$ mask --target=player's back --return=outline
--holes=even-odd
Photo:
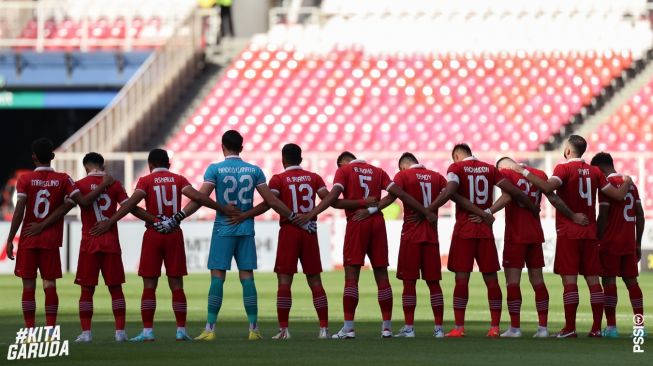
[[[113,226],[109,232],[99,236],[90,235],[90,231],[97,222],[104,221],[111,217],[117,210],[117,205],[126,201],[128,197],[122,185],[116,180],[112,185],[107,188],[90,206],[80,207],[82,226],[82,249],[91,252],[97,251],[108,252],[120,252],[120,249],[117,224]],[[77,187],[83,195],[88,194],[101,184],[105,173],[92,173],[76,182]]]
[[[182,209],[182,190],[190,184],[185,177],[171,172],[167,169],[163,168],[155,168],[150,174],[140,178],[135,189],[145,193],[146,211],[155,216],[161,215],[171,217]]]
[[[216,201],[223,205],[229,204],[238,207],[241,212],[245,212],[253,207],[254,198],[254,194],[256,187],[262,184],[266,184],[266,180],[262,171],[259,167],[244,161],[239,156],[228,156],[224,161],[212,164],[208,167],[204,178],[205,182],[212,183],[215,187]],[[244,221],[236,225],[229,225],[225,216],[217,212],[215,222],[218,236],[229,236],[254,235],[254,219],[249,219]]]
[[[294,212],[299,214],[310,212],[315,206],[317,192],[322,189],[327,189],[322,177],[313,172],[302,169],[300,166],[292,166],[287,168],[284,172],[274,175],[270,180],[269,186],[272,191],[278,194],[279,199]],[[283,217],[279,220],[281,225],[290,223],[287,218]]]
[[[540,218],[533,215],[531,211],[513,200],[506,206],[506,213],[505,238],[513,243],[534,244],[544,242],[544,236]],[[510,169],[501,169],[502,175],[523,192],[536,206],[540,205],[542,197],[542,192],[532,184],[522,175]],[[548,179],[546,173],[539,169],[528,166],[523,166],[532,174],[545,181]]]
[[[453,163],[449,168],[447,177],[449,181],[456,181],[459,185],[457,193],[466,198],[481,209],[487,209],[491,207],[493,203],[493,187],[502,180],[504,179],[499,170],[492,165],[481,161],[473,157],[469,157],[461,161]],[[456,205],[456,226],[463,237],[474,238],[493,238],[492,229],[487,224],[483,223],[476,224],[469,221],[469,213]]]
[[[33,171],[20,176],[17,183],[17,195],[26,197],[25,215],[23,219],[23,230],[28,224],[41,222],[62,205],[66,196],[74,194],[77,189],[73,181],[67,174],[54,171],[52,168],[37,168]],[[19,245],[25,248],[56,248],[62,245],[63,237],[63,219],[45,229],[42,233],[35,237],[20,236]]]
[[[576,224],[570,219],[565,216],[559,211],[556,212],[556,223],[558,234],[563,235],[572,239],[596,239],[596,203],[597,191],[603,188],[609,184],[607,180],[600,170],[596,167],[586,163],[581,159],[569,159],[569,160],[556,166],[553,173],[552,178],[558,180],[562,184],[557,191],[558,196],[562,199],[572,212],[585,214],[588,217],[590,224],[586,226],[581,226]]]
[[[445,178],[437,172],[427,169],[422,164],[417,164],[396,174],[393,181],[401,188],[415,199],[426,207],[430,205],[445,188],[447,183]],[[423,220],[418,223],[404,221],[402,231],[402,235],[411,234],[411,242],[438,242],[437,231],[427,220]],[[415,214],[414,210],[404,205],[404,219]]]
[[[612,253],[620,255],[633,253],[636,247],[636,217],[635,204],[640,201],[637,187],[633,184],[623,200],[617,201],[610,199],[600,191],[599,196],[599,205],[609,205],[609,209],[608,218],[601,242],[607,246]],[[624,183],[624,177],[620,174],[615,173],[608,176],[608,181],[614,186],[618,188]]]
[[[343,190],[343,195],[345,199],[352,200],[361,200],[370,197],[375,197],[380,199],[383,190],[387,191],[393,183],[386,172],[379,168],[367,163],[363,160],[353,160],[348,164],[339,168],[336,172],[334,180],[334,186],[339,185]],[[354,215],[356,210],[346,210],[346,215],[348,219]]]

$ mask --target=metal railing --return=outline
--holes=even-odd
[[[175,30],[174,34],[150,56],[109,105],[59,147],[59,152],[85,152],[91,149],[102,151],[112,151],[132,149],[153,133],[183,90],[194,78],[199,69],[203,52],[201,20],[198,11],[193,11]]]
[[[0,2],[0,48],[23,49],[32,49],[39,52],[50,49],[74,50],[87,51],[99,48],[126,51],[142,48],[154,48],[164,45],[169,37],[187,17],[192,8],[188,2],[173,0],[150,1],[148,6],[157,6],[150,12],[123,3],[113,1],[97,3],[92,2],[48,1],[21,1],[14,0]],[[115,21],[122,23],[115,29]]]

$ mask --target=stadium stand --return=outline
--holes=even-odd
[[[653,103],[653,79],[620,107],[618,111],[596,129],[589,137],[589,143],[596,147],[592,151],[623,152],[633,152],[644,154],[653,150],[653,115],[650,110]],[[640,170],[639,161],[635,159],[617,159],[615,161],[617,171],[633,175],[636,182],[645,199],[643,203],[645,207],[653,207],[653,193],[650,189],[653,185],[653,178],[650,174],[645,176],[643,181],[637,181]],[[647,171],[653,170],[653,163],[652,159],[646,159],[643,168]]]
[[[323,2],[324,25],[274,25],[267,34],[256,37],[225,72],[224,76],[166,146],[173,151],[219,151],[218,135],[235,125],[246,136],[246,151],[275,152],[286,142],[301,142],[307,151],[328,152],[345,150],[364,151],[373,156],[388,150],[447,151],[458,141],[468,141],[479,151],[536,151],[643,53],[650,43],[651,35],[647,22],[636,20],[642,5],[631,0],[608,6],[604,1],[596,12],[590,2],[535,2],[536,6],[524,7],[523,2],[502,1],[503,7],[479,5],[473,2],[371,1],[352,2],[335,0]],[[206,161],[183,165],[184,174],[199,179]],[[331,180],[336,164],[320,160],[315,167]],[[396,171],[394,159],[374,159],[389,172]],[[438,169],[446,169],[447,161],[443,159],[428,163]],[[279,164],[266,159],[260,162],[269,171]]]

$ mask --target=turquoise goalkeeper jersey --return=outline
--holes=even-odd
[[[209,183],[215,185],[216,201],[223,205],[231,204],[237,207],[243,212],[247,211],[253,207],[253,196],[257,186],[266,184],[266,179],[262,170],[257,166],[244,162],[239,156],[227,156],[224,161],[217,163],[211,164],[207,169],[204,176],[205,183]],[[217,212],[214,226],[214,235],[221,236],[239,236],[254,235],[254,219],[248,219],[237,225],[227,225],[227,219],[222,213]]]

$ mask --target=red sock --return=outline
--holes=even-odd
[[[277,310],[279,326],[281,328],[288,328],[289,314],[292,304],[291,286],[288,284],[279,284],[277,294]]]
[[[549,294],[545,283],[541,283],[534,286],[535,298],[536,304],[536,308],[538,315],[538,325],[543,327],[547,327],[548,321],[549,298]]]
[[[453,296],[453,304],[455,323],[456,327],[463,327],[465,322],[465,313],[468,300],[468,279],[456,279],[455,284]]]
[[[45,294],[45,306],[46,326],[55,326],[57,317],[58,307],[58,303],[59,303],[57,294],[56,287],[49,287],[44,290]]]
[[[183,287],[178,289],[172,290],[172,305],[176,320],[177,327],[185,327],[186,323],[187,311],[187,301]]]
[[[91,322],[93,314],[93,296],[95,287],[91,287],[81,286],[81,293],[79,301],[79,315],[81,327],[82,331],[91,331]]]
[[[115,330],[124,330],[125,326],[126,304],[122,288],[119,284],[118,286],[110,286],[109,290],[112,300],[112,308],[114,316],[115,322]]]
[[[353,280],[345,280],[345,287],[343,297],[343,301],[344,319],[347,321],[353,321],[355,316],[356,307],[357,307],[359,298],[358,293],[358,285],[357,281]]]
[[[643,295],[640,287],[638,283],[635,283],[629,286],[628,285],[628,290],[630,299],[634,314],[639,314],[643,316],[644,314],[643,299]]]
[[[440,286],[439,281],[427,281],[428,289],[429,287],[431,305],[434,318],[434,322],[436,326],[442,326],[443,322],[444,302],[443,297],[442,290]]]
[[[378,289],[378,300],[382,315],[382,319],[385,321],[391,320],[392,316],[393,299],[393,295],[391,287],[389,280],[386,279],[377,285]]]
[[[618,300],[617,293],[617,289],[616,284],[606,284],[604,287],[604,301],[605,299],[604,308],[605,314],[606,316],[607,326],[616,326],[616,308]]]
[[[153,321],[156,308],[156,296],[154,288],[144,288],[142,293],[141,302],[141,313],[143,325],[144,328],[153,328]]]
[[[402,305],[404,313],[405,320],[405,324],[409,326],[413,326],[414,322],[414,314],[416,306],[416,280],[404,280],[403,282]]]
[[[35,297],[35,288],[24,288],[22,295],[22,309],[25,323],[25,327],[29,328],[33,328],[35,325],[35,312],[36,308]]]
[[[507,306],[511,321],[511,328],[520,328],[520,314],[522,302],[522,297],[519,284],[507,284]]]
[[[328,302],[326,294],[324,289],[321,285],[311,288],[313,300],[313,303],[317,313],[320,325],[323,329],[328,327]]]
[[[499,326],[500,322],[501,315],[502,309],[502,293],[497,279],[486,280],[488,302],[491,316],[491,327]]]
[[[604,296],[602,287],[600,284],[596,284],[589,287],[590,293],[590,302],[592,310],[593,318],[593,323],[591,331],[593,332],[601,330],[601,325],[603,316],[604,308]]]
[[[576,329],[576,314],[579,303],[578,288],[576,284],[568,284],[564,286],[563,299],[565,315],[565,331],[572,331]]]

